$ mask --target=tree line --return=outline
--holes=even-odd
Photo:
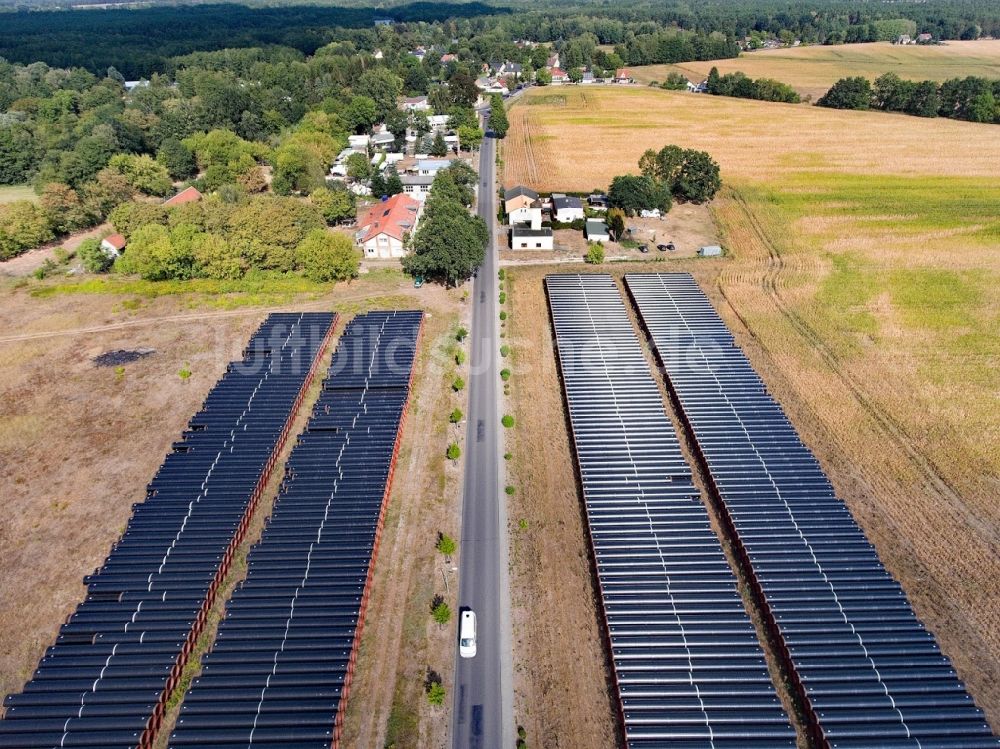
[[[943,117],[985,123],[1000,123],[1000,82],[974,76],[950,79],[941,83],[933,81],[911,81],[902,79],[894,73],[886,73],[872,82],[862,76],[839,79],[817,103],[829,108],[864,110],[873,109],[897,112],[924,117]]]
[[[799,95],[790,85],[768,78],[751,79],[745,74],[739,71],[720,76],[717,67],[712,67],[706,81],[706,92],[710,94],[766,101],[792,103],[798,103],[802,100]]]

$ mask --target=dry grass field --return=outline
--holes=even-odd
[[[30,186],[24,185],[19,186],[0,186],[0,205],[22,200],[28,200],[34,202],[38,200],[38,197]]]
[[[418,290],[400,272],[379,271],[348,284],[315,286],[295,280],[228,292],[216,282],[150,284],[122,279],[1,280],[0,293],[0,490],[5,506],[0,528],[0,696],[20,689],[64,620],[85,594],[82,578],[102,562],[170,446],[232,358],[237,357],[251,332],[271,309],[333,309],[349,314],[371,308],[419,307],[428,311],[414,396],[404,436],[372,593],[371,611],[351,700],[369,706],[364,717],[369,734],[358,745],[381,746],[393,710],[410,715],[415,738],[398,746],[439,746],[449,727],[447,711],[428,707],[419,680],[397,695],[395,678],[432,665],[448,676],[453,633],[431,623],[426,600],[411,592],[421,585],[434,587],[439,555],[432,549],[438,529],[453,530],[457,493],[444,494],[439,483],[444,447],[426,438],[444,422],[442,352],[464,308],[460,291],[428,286]],[[114,367],[96,367],[92,357],[112,349],[155,348],[155,353],[116,372]],[[178,373],[185,368],[192,373],[186,381]]]
[[[1000,510],[995,498],[1000,487],[1000,335],[1000,182],[994,165],[1000,162],[1000,130],[993,126],[876,113],[841,112],[642,89],[541,89],[511,109],[512,128],[504,147],[504,185],[523,183],[540,189],[587,189],[606,184],[614,174],[633,170],[643,149],[671,143],[708,150],[721,164],[726,187],[712,205],[728,257],[698,275],[701,282],[821,462],[892,572],[901,580],[921,619],[932,629],[996,727],[1000,727]]]
[[[862,76],[872,79],[886,72],[893,72],[905,79],[942,81],[950,78],[974,75],[993,79],[1000,78],[1000,40],[978,40],[974,41],[951,41],[943,45],[894,45],[889,42],[827,46],[813,46],[756,51],[742,54],[738,59],[691,62],[674,65],[641,66],[631,69],[637,82],[663,81],[669,72],[679,72],[695,82],[705,79],[711,67],[716,66],[722,74],[739,70],[754,78],[763,77],[773,78],[791,85],[802,95],[817,99],[838,79],[849,76]]]

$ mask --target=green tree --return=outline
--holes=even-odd
[[[28,181],[32,173],[38,164],[40,155],[38,146],[30,130],[20,125],[0,126],[0,184],[20,184]],[[0,106],[0,111],[5,107]]]
[[[451,609],[446,602],[441,601],[432,609],[432,615],[435,622],[442,626],[447,624],[450,620],[452,615]]]
[[[357,133],[366,131],[379,121],[379,114],[377,104],[372,98],[365,96],[353,96],[344,111],[343,116],[345,122],[351,131]]]
[[[42,208],[29,201],[17,201],[5,206],[0,206],[0,260],[8,259],[40,245],[52,239],[54,234]]]
[[[106,217],[118,206],[132,200],[135,195],[135,190],[122,175],[110,169],[102,169],[91,182],[86,183],[82,189],[82,198],[87,211],[93,215],[101,217]]]
[[[444,686],[439,682],[430,685],[427,691],[427,698],[429,703],[434,706],[440,706],[444,704],[446,693]]]
[[[687,78],[682,74],[675,72],[670,72],[660,87],[667,90],[675,90],[679,91],[686,90],[688,82]]]
[[[291,271],[295,264],[295,249],[311,230],[324,228],[326,223],[319,209],[307,202],[298,199],[262,195],[256,196],[233,210],[227,219],[228,238],[253,268],[268,270]]]
[[[481,145],[484,135],[483,131],[479,127],[463,125],[458,128],[458,135],[460,144],[462,149],[472,151],[478,149]]]
[[[56,183],[49,183],[43,190],[39,203],[53,231],[58,234],[70,232],[93,224],[96,217],[85,207],[75,190],[64,184]]]
[[[446,155],[448,151],[448,148],[443,136],[442,132],[438,131],[435,135],[430,151],[430,155],[437,157],[442,157]]]
[[[171,137],[164,140],[160,145],[156,158],[159,163],[164,166],[171,177],[176,180],[186,179],[197,173],[197,164],[193,152],[178,139]]]
[[[626,215],[633,215],[642,210],[669,210],[671,201],[669,193],[664,184],[646,176],[620,175],[613,178],[608,194],[610,207],[622,209]]]
[[[308,233],[296,248],[296,266],[303,271],[304,275],[311,280],[319,282],[340,281],[356,278],[359,272],[359,257],[350,239],[344,234],[331,232],[324,229],[314,229]]]
[[[130,239],[125,253],[116,260],[114,267],[117,272],[135,274],[146,280],[157,281],[172,279],[188,279],[194,276],[195,259],[193,252],[185,241],[172,242],[172,234],[165,226],[158,224],[148,224],[138,228]],[[173,232],[183,233],[180,226]]]
[[[549,86],[552,82],[552,76],[551,71],[544,67],[537,70],[535,74],[535,82],[540,86]]]
[[[446,456],[449,460],[456,461],[460,456],[461,452],[459,446],[455,443],[450,443],[447,448],[446,452]]]
[[[606,221],[611,239],[617,242],[620,241],[625,232],[626,224],[624,211],[620,208],[610,208],[607,213]]]
[[[108,218],[114,228],[128,240],[141,228],[150,224],[157,224],[165,227],[167,223],[167,211],[162,206],[136,202],[128,202],[120,205],[111,212]]]
[[[122,174],[132,187],[139,191],[150,195],[163,196],[168,194],[172,188],[172,182],[166,168],[148,155],[118,154],[111,158],[108,164],[109,168]]]
[[[469,278],[474,270],[483,262],[488,235],[485,222],[481,218],[470,216],[463,204],[447,199],[435,199],[433,187],[432,194],[428,198],[424,217],[413,238],[413,252],[403,258],[403,268],[412,275],[438,279],[452,285]]]
[[[686,151],[684,162],[677,176],[673,186],[673,194],[680,200],[697,203],[701,203],[711,200],[721,187],[720,167],[706,152],[694,150]]]
[[[503,100],[499,95],[493,95],[488,123],[489,129],[493,132],[494,136],[501,139],[505,137],[509,128],[509,122]]]
[[[356,196],[348,190],[342,187],[335,188],[319,187],[310,194],[310,202],[319,209],[328,225],[334,225],[354,220],[356,214]]]
[[[871,106],[872,94],[872,87],[867,79],[859,76],[843,78],[837,81],[817,103],[820,106],[838,109],[845,109],[866,110]]]
[[[92,273],[104,273],[111,269],[114,259],[104,252],[100,245],[100,241],[96,239],[86,239],[77,247],[77,256],[81,261],[85,270]]]
[[[358,79],[354,87],[354,92],[359,95],[368,97],[375,102],[377,117],[382,120],[393,110],[397,108],[397,100],[402,90],[402,80],[388,68],[379,66],[365,71]]]
[[[217,235],[208,233],[200,233],[194,238],[193,249],[197,275],[222,280],[232,280],[241,278],[247,270],[247,264],[238,249],[225,239]]]
[[[347,176],[354,180],[367,181],[372,176],[372,165],[364,153],[352,153],[345,159],[344,163],[346,167]]]
[[[386,188],[385,193],[390,196],[402,193],[404,190],[403,184],[400,176],[394,166],[387,169],[385,185]]]
[[[581,68],[577,67],[571,67],[567,72],[567,76],[571,83],[581,83],[583,76],[583,72]]]
[[[605,252],[603,247],[600,243],[594,242],[589,245],[588,250],[584,258],[584,261],[589,264],[600,264],[604,262],[605,258]]]

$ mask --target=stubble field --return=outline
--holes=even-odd
[[[931,628],[995,726],[1000,725],[1000,512],[995,500],[1000,481],[1000,425],[996,416],[1000,389],[1000,183],[993,165],[1000,163],[1000,131],[994,126],[873,113],[842,112],[643,89],[539,89],[511,110],[512,127],[504,147],[505,185],[522,183],[540,189],[588,190],[608,183],[614,174],[634,171],[641,151],[671,143],[708,150],[721,165],[726,186],[712,207],[728,257],[699,279],[871,538],[890,570],[901,580],[921,619]]]
[[[905,79],[942,81],[955,77],[978,76],[994,79],[1000,78],[1000,40],[950,41],[943,45],[894,45],[889,42],[760,50],[743,54],[737,59],[688,62],[675,65],[642,66],[631,69],[636,82],[663,81],[670,72],[678,72],[695,82],[703,80],[714,65],[723,74],[740,70],[753,78],[768,77],[787,83],[804,96],[811,96],[814,100],[823,95],[836,80],[850,76],[862,76],[873,79],[886,72],[893,72]]]

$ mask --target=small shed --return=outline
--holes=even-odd
[[[610,241],[610,236],[607,224],[604,221],[596,219],[590,219],[586,221],[585,228],[586,238],[591,241],[604,243]]]
[[[120,234],[116,233],[102,239],[100,246],[101,250],[109,257],[116,258],[121,255],[126,246],[126,239]]]
[[[698,256],[707,257],[716,256],[720,256],[723,254],[721,246],[716,245],[702,246],[697,252]]]

